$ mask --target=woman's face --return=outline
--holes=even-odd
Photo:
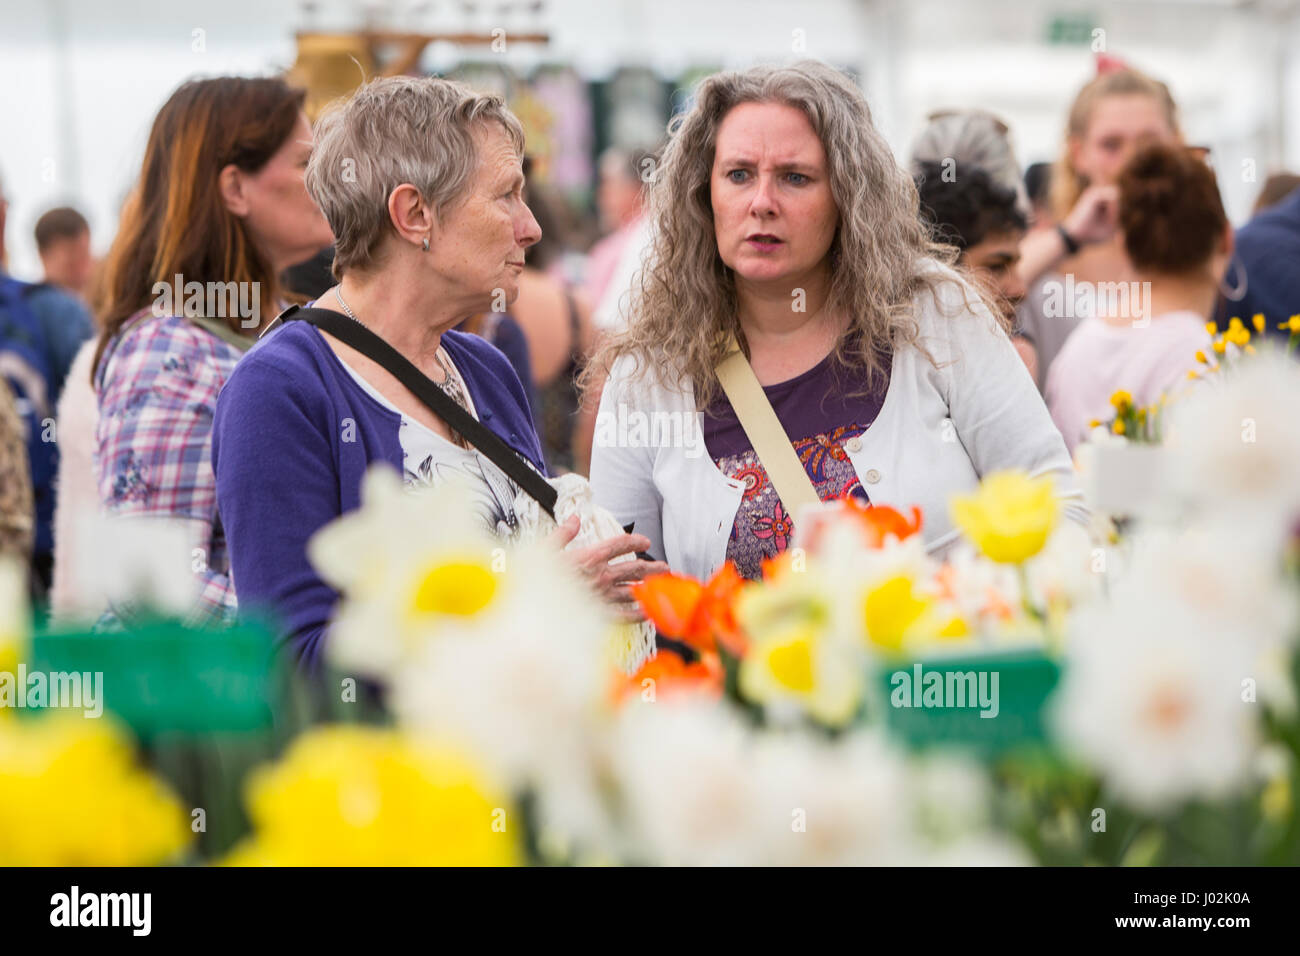
[[[824,147],[802,110],[778,103],[744,103],[727,112],[718,129],[710,187],[718,254],[738,278],[754,283],[778,283],[797,287],[804,277],[825,265],[840,217],[831,192]]]
[[[242,216],[253,240],[277,272],[308,259],[334,240],[326,219],[306,190],[304,176],[313,143],[313,135],[305,114],[300,113],[293,132],[267,163],[255,173],[242,172],[240,186],[242,205],[234,212]]]
[[[1159,103],[1153,97],[1143,94],[1118,94],[1101,98],[1096,104],[1084,136],[1070,141],[1074,168],[1092,185],[1110,185],[1115,183],[1122,168],[1140,144],[1149,141],[1172,142],[1176,137]]]
[[[505,130],[495,122],[482,125],[475,133],[479,164],[464,198],[445,212],[442,223],[435,223],[430,252],[432,268],[475,307],[483,311],[512,303],[518,295],[518,279],[524,267],[524,251],[541,238],[541,229],[523,199],[524,178],[521,158]]]

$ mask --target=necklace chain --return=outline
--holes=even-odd
[[[443,392],[460,406],[468,412],[468,401],[465,395],[458,376],[452,370],[442,355],[441,347],[435,354],[435,359],[443,370],[445,377],[444,382],[434,382]],[[353,321],[364,326],[346,302],[341,293],[341,285],[336,285],[333,291],[345,314]]]

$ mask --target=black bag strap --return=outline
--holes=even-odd
[[[277,321],[303,320],[324,331],[381,365],[437,415],[471,443],[473,447],[495,464],[523,490],[536,500],[547,514],[553,518],[558,492],[522,456],[451,398],[434,382],[382,338],[360,323],[332,310],[294,306],[277,316]]]

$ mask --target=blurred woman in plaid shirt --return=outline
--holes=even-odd
[[[105,264],[99,311],[104,330],[94,362],[94,381],[100,412],[94,460],[100,500],[107,511],[124,516],[181,519],[191,527],[198,587],[193,622],[229,619],[236,605],[224,535],[218,513],[211,457],[211,427],[217,396],[241,354],[284,304],[276,277],[286,268],[309,258],[333,240],[327,223],[305,190],[303,176],[312,145],[312,131],[302,108],[304,94],[279,79],[224,77],[186,82],[164,104],[152,127],[139,180],[123,211],[120,229]]]

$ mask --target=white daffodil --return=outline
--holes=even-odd
[[[622,813],[623,844],[619,854],[628,861],[669,865],[736,866],[764,864],[764,848],[756,836],[762,829],[764,804],[754,785],[754,742],[752,733],[732,710],[718,706],[715,702],[688,694],[655,703],[623,708],[612,736],[610,768]]]
[[[1294,479],[1300,472],[1300,418],[1294,411],[1300,404],[1300,368],[1289,357],[1269,351],[1264,351],[1225,374],[1222,382],[1196,391],[1170,409],[1164,442],[1170,456],[1165,472],[1172,488],[1197,509],[1233,515],[1241,534],[1252,528],[1261,540],[1276,540],[1290,530],[1300,510],[1300,483]]]
[[[73,527],[73,539],[65,552],[72,563],[72,575],[77,584],[75,606],[62,616],[83,618],[92,621],[111,607],[124,617],[139,609],[180,617],[192,612],[200,583],[195,574],[206,568],[207,554],[195,546],[195,523],[170,518],[120,515],[98,512],[87,515]]]
[[[1068,521],[1060,524],[1053,532],[1043,550],[1025,565],[1031,600],[1043,607],[1067,609],[1095,598],[1101,593],[1107,555],[1105,549],[1097,550],[1087,530],[1074,522]]]
[[[1055,719],[1064,743],[1097,770],[1119,797],[1144,810],[1161,811],[1192,797],[1218,798],[1242,784],[1257,745],[1258,706],[1247,692],[1254,668],[1243,638],[1218,632],[1220,622],[1208,619],[1184,602],[1146,594],[1138,599],[1116,600],[1076,612],[1073,619],[1064,678],[1054,698]]]
[[[1254,653],[1293,645],[1300,620],[1300,606],[1293,586],[1284,577],[1278,552],[1260,551],[1252,538],[1240,536],[1232,522],[1211,516],[1184,528],[1147,528],[1132,537],[1129,560],[1124,573],[1112,582],[1112,594],[1120,601],[1140,601],[1148,597],[1180,603],[1205,621],[1204,630],[1243,640],[1245,649]]]
[[[401,725],[460,742],[515,788],[531,787],[539,791],[543,821],[564,836],[594,828],[600,806],[593,779],[593,754],[600,748],[596,730],[614,666],[609,638],[612,623],[583,583],[540,542],[512,550],[492,608],[470,626],[451,627],[421,645],[390,678],[389,704]]]
[[[850,866],[904,864],[922,851],[915,841],[908,798],[907,769],[901,755],[889,746],[881,734],[857,731],[834,743],[802,733],[767,734],[761,737],[754,752],[754,792],[761,798],[754,840],[761,848],[764,865]]]
[[[321,577],[343,594],[330,629],[327,652],[334,666],[378,678],[391,677],[424,642],[434,635],[489,627],[508,590],[506,551],[476,523],[461,488],[452,481],[433,489],[407,490],[392,470],[375,466],[364,477],[361,508],[329,523],[308,541],[308,556]]]

